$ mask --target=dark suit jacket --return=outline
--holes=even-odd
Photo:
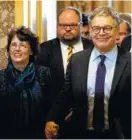
[[[60,124],[63,119],[64,119],[65,113],[67,109],[73,107],[74,112],[73,110],[72,120],[73,124],[72,126],[75,133],[77,135],[86,130],[88,106],[87,87],[87,80],[89,59],[91,54],[91,51],[87,50],[74,54],[68,66],[66,79],[65,84],[61,92],[61,93],[53,106],[52,110],[49,113],[47,120],[54,121],[59,124]],[[113,80],[112,87],[109,100],[109,106],[108,110],[109,114],[109,119],[110,129],[112,132],[114,138],[130,138],[131,134],[131,57],[130,53],[122,54],[119,49]]]
[[[131,49],[132,44],[131,43],[132,34],[129,35],[123,39],[123,40],[120,47],[121,47],[121,50],[125,53],[130,51]]]
[[[52,86],[52,92],[53,90],[51,97],[51,102],[53,102],[56,98],[62,87],[64,83],[64,70],[63,65],[62,54],[60,44],[60,42],[58,38],[56,38],[51,40],[50,40],[41,44],[40,43],[40,48],[39,55],[37,57],[37,63],[41,64],[42,65],[46,66],[50,68],[52,83],[53,83]],[[82,38],[82,41],[84,49],[91,48],[93,44],[92,41],[88,40],[89,39]]]

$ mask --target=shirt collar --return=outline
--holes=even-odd
[[[63,50],[66,51],[67,51],[68,47],[67,45],[60,41],[60,45],[61,45]]]
[[[112,61],[116,58],[117,54],[118,51],[117,46],[113,46],[115,47],[110,51],[104,54],[106,57],[107,58],[111,61]],[[101,53],[95,48],[97,47],[94,47],[93,52],[93,61],[97,59],[100,54],[101,56]]]
[[[78,49],[78,45],[79,47],[82,43],[81,38],[80,39],[77,43],[73,45],[73,48],[76,52]],[[64,47],[61,48],[65,51],[67,51],[68,47],[69,46],[60,41],[60,45]]]

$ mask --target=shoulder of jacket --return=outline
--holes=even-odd
[[[92,49],[88,49],[90,48],[83,50],[78,52],[73,55],[73,57],[83,57],[83,56],[91,53]]]
[[[52,44],[54,42],[58,40],[58,38],[54,38],[54,39],[49,40],[41,43],[40,46],[41,47],[49,45],[47,44]]]

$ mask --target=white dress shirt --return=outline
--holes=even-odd
[[[92,125],[93,125],[93,116],[94,102],[95,90],[96,74],[97,68],[100,61],[101,61],[99,55],[101,55],[99,51],[94,47],[94,49],[93,49],[90,57],[88,73],[87,82],[87,88],[88,102],[89,106],[88,115],[88,129],[94,129]],[[112,83],[115,67],[116,62],[117,58],[118,50],[116,45],[111,51],[104,54],[106,57],[104,64],[105,64],[106,68],[106,74],[105,78],[104,93],[105,96],[104,101],[104,129],[108,129],[109,128],[108,117],[108,105],[110,94]]]
[[[68,45],[63,44],[65,43],[60,42],[62,55],[63,63],[64,69],[64,73],[66,73],[67,64],[68,50]],[[73,55],[75,53],[83,50],[83,45],[81,40],[80,38],[79,42],[78,42],[74,45],[73,46]]]

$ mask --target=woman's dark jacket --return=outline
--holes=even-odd
[[[0,138],[19,138],[17,139],[24,138],[43,138],[44,132],[44,121],[47,114],[47,112],[49,108],[49,101],[48,103],[50,92],[49,94],[50,84],[50,74],[49,69],[43,66],[35,67],[32,63],[30,70],[27,70],[24,74],[24,75],[18,76],[22,73],[13,67],[13,64],[10,68],[9,64],[6,69],[0,71]],[[33,68],[35,70],[32,70],[32,66]],[[15,78],[18,77],[20,78]]]

